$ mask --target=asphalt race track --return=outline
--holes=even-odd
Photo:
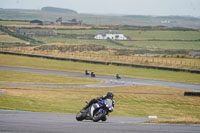
[[[33,112],[26,111],[6,110],[0,110],[0,133],[200,133],[200,124],[148,124],[143,122],[150,120],[152,120],[147,118],[123,117],[113,116],[108,117],[107,122],[102,122],[82,121],[80,122],[75,120],[75,114],[69,114]],[[0,85],[21,86],[29,86],[52,87],[105,87],[126,86],[135,84],[142,85],[153,85],[174,87],[178,88],[195,89],[200,89],[200,85],[188,84],[182,83],[170,82],[155,80],[150,80],[130,78],[123,77],[119,80],[116,80],[114,76],[96,75],[96,78],[105,81],[105,83],[86,85],[69,85],[35,84],[30,84],[8,83],[0,83]],[[49,70],[34,69],[13,67],[0,66],[0,70],[5,70],[25,72],[49,74],[54,75],[71,76],[87,78],[91,78],[83,73],[66,72]],[[5,94],[2,92],[0,92],[0,95]]]
[[[146,118],[117,117],[111,115],[106,122],[102,122],[82,121],[80,122],[75,120],[75,114],[68,114],[46,113],[34,112],[20,111],[0,110],[0,133],[199,133],[200,129],[200,125],[188,124],[145,124],[144,121],[150,120]]]
[[[192,89],[196,89],[198,90],[200,89],[200,85],[192,84],[180,83],[163,81],[155,80],[149,80],[145,79],[121,77],[123,78],[119,80],[116,80],[114,76],[96,75],[96,79],[104,80],[105,82],[105,83],[86,85],[72,85],[74,84],[69,85],[63,84],[64,85],[52,84],[32,84],[14,83],[2,83],[1,81],[0,85],[22,86],[30,86],[49,87],[112,87],[121,86],[140,85],[149,85],[166,86],[178,88]],[[34,69],[26,68],[10,67],[4,66],[0,66],[0,70],[4,70],[17,71],[23,72],[38,73],[55,75],[68,76],[81,77],[86,78],[90,78],[90,76],[86,76],[85,74],[81,73],[70,72],[66,72],[50,70]]]

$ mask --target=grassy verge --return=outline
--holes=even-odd
[[[8,35],[0,35],[0,42],[9,43],[29,43],[18,38]]]
[[[80,78],[76,77],[72,77],[60,76],[54,75],[40,74],[32,73],[22,72],[8,71],[4,70],[0,70],[0,82],[13,83],[34,83],[51,84],[92,84],[99,83],[100,81],[92,79]]]
[[[148,123],[164,123],[179,124],[200,124],[200,119],[196,118],[188,117],[190,118],[185,117],[181,118],[168,120],[152,120],[145,122]]]
[[[23,67],[32,68],[47,69],[65,71],[81,72],[83,73],[86,69],[91,72],[92,71],[93,71],[97,74],[113,75],[113,76],[117,73],[118,73],[122,76],[132,77],[137,78],[142,78],[149,79],[162,80],[180,82],[191,83],[200,84],[200,75],[198,74],[183,72],[177,72],[160,70],[150,69],[137,68],[108,65],[100,65],[94,64],[82,63],[66,61],[60,61],[52,60],[37,58],[23,57],[19,56],[5,55],[0,55],[0,65],[3,66],[10,66]]]
[[[11,44],[2,45],[4,48],[1,49],[1,51],[5,51],[18,53],[29,54],[33,54],[47,56],[61,57],[68,58],[87,60],[97,61],[108,62],[115,62],[120,63],[135,64],[149,66],[156,66],[174,68],[190,69],[195,70],[200,70],[200,62],[199,57],[197,57],[193,58],[185,54],[179,54],[171,55],[170,54],[175,52],[174,50],[158,51],[160,50],[156,51],[163,54],[162,56],[155,57],[147,56],[125,55],[121,55],[119,54],[124,54],[131,51],[121,50],[114,51],[112,50],[106,50],[106,48],[109,44],[107,46],[93,45],[95,44],[90,45],[86,44],[87,45],[70,45],[70,43],[51,43],[46,45],[31,47],[22,47],[23,45],[14,48],[13,46],[11,49]],[[116,42],[114,41],[112,45],[115,45],[121,47],[122,43],[120,42]],[[89,51],[81,52],[76,51],[77,49],[82,50],[89,50]],[[142,50],[139,52],[144,53],[148,53],[148,50]],[[147,45],[150,47],[158,47],[154,45],[156,44],[151,45]],[[111,41],[109,41],[105,42],[101,42],[105,45]],[[189,53],[185,50],[180,50],[184,53]],[[198,50],[198,48],[194,46],[194,49]],[[142,47],[143,43],[140,43],[142,44],[138,47]],[[98,50],[96,51],[90,51],[92,49],[94,50]],[[180,52],[178,49],[176,52]],[[190,47],[193,47],[191,44]],[[116,56],[116,52],[118,53]],[[73,50],[70,52],[68,51]],[[128,43],[128,41],[125,42]],[[182,48],[184,47],[183,45]]]
[[[115,95],[115,101],[116,103],[114,112],[110,115],[123,116],[146,117],[150,115],[155,115],[159,118],[168,118],[176,120],[180,122],[196,122],[196,123],[200,121],[200,112],[199,114],[200,106],[200,97],[192,97],[183,95],[185,89],[179,89],[167,87],[151,86],[140,85],[140,86],[119,87],[113,88],[51,88],[29,87],[16,87],[0,86],[0,90],[6,93],[6,95],[0,95],[0,108],[2,109],[25,110],[29,111],[46,112],[69,113],[76,113],[85,105],[84,101],[88,101],[92,98],[103,95],[108,91],[113,91]]]
[[[8,25],[6,26],[11,25],[30,25],[30,22],[20,21],[0,21],[0,25]]]

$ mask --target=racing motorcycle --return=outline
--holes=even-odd
[[[96,103],[95,103],[85,110],[81,110],[81,111],[77,113],[76,118],[77,121],[88,120],[93,120],[95,122],[101,121],[99,120],[106,121],[107,119],[107,115],[111,112],[112,112],[114,108],[113,105],[113,101],[110,99],[104,99],[106,100],[102,100]]]

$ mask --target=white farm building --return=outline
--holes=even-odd
[[[100,33],[94,36],[95,39],[106,39],[119,40],[127,40],[127,37],[123,36],[125,35],[121,33],[111,32],[113,31],[107,31],[109,32]]]

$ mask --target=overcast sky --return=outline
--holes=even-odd
[[[80,13],[85,13],[106,14],[121,14],[142,15],[174,15],[185,15],[196,16],[200,17],[200,0],[0,0],[0,8],[7,8],[28,9],[40,9],[45,6],[52,6],[56,7],[72,9],[75,10]]]

